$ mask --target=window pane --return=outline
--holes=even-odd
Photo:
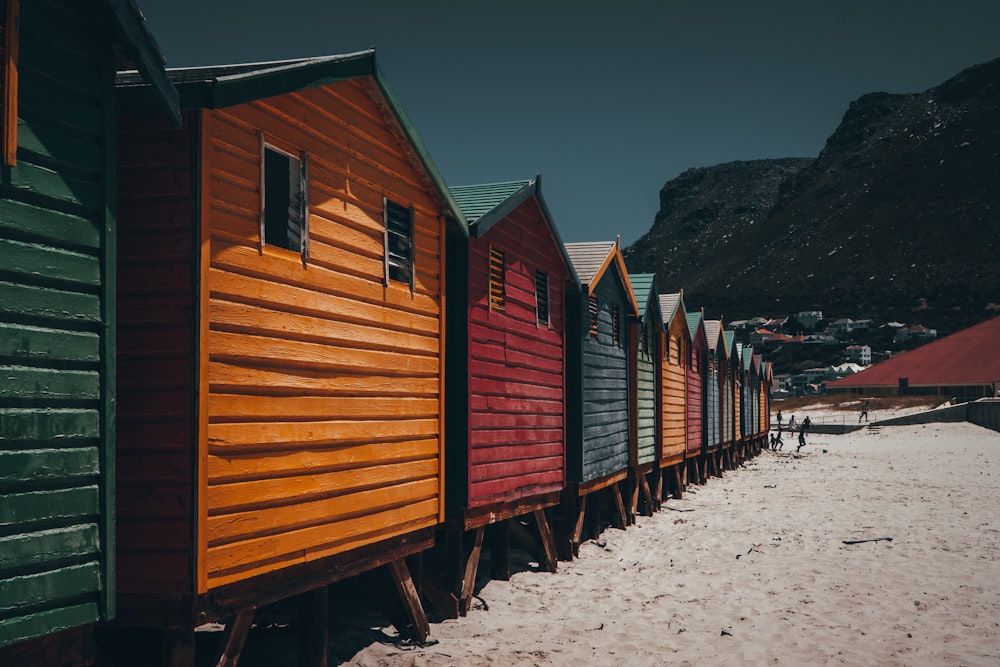
[[[303,204],[304,186],[302,179],[302,166],[300,160],[265,146],[264,165],[264,243],[268,245],[289,249],[297,252],[301,251],[305,212]]]

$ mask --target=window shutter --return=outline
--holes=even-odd
[[[384,198],[385,223],[386,259],[386,281],[394,280],[406,283],[413,287],[413,210]]]
[[[503,250],[496,248],[490,243],[489,290],[489,304],[490,310],[505,311],[505,254]]]
[[[259,199],[259,250],[262,254],[265,245],[266,233],[265,221],[266,219],[266,189],[265,185],[266,181],[266,150],[264,136],[262,131],[258,131],[259,147],[259,154],[260,158],[259,163],[260,172],[259,189],[260,196]]]
[[[549,286],[548,275],[541,271],[536,271],[535,281],[536,303],[536,321],[539,326],[548,326],[550,322],[549,307]]]
[[[309,158],[308,153],[302,151],[301,158],[301,166],[302,172],[300,182],[301,189],[300,193],[302,222],[301,220],[301,248],[302,260],[305,265],[309,255]]]
[[[589,297],[589,317],[590,321],[589,332],[590,336],[597,338],[599,330],[599,308],[596,294]]]
[[[619,347],[621,343],[619,327],[620,323],[619,318],[619,307],[615,304],[612,309],[612,341],[614,346]]]

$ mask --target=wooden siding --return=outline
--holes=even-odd
[[[707,451],[716,451],[721,443],[721,406],[719,365],[714,353],[710,352],[706,358],[705,383],[705,443]]]
[[[192,569],[194,499],[195,377],[194,329],[197,316],[195,293],[195,190],[193,157],[196,146],[196,115],[185,114],[183,128],[175,128],[164,115],[120,116],[118,122],[118,218],[118,383],[117,430],[118,589],[120,594],[190,592],[194,586]]]
[[[629,462],[628,355],[625,319],[631,308],[616,266],[607,269],[592,293],[598,298],[598,336],[591,336],[586,294],[576,295],[573,319],[577,329],[568,335],[573,343],[569,364],[571,372],[567,382],[576,392],[570,424],[574,430],[567,446],[568,480],[575,482],[589,482],[626,469]],[[612,309],[617,307],[622,330],[617,347],[613,344]]]
[[[683,316],[674,318],[662,339],[663,354],[661,358],[662,426],[660,466],[673,465],[682,461],[686,450],[687,428],[686,416],[687,410],[686,378],[685,365],[687,344],[686,323]]]
[[[564,285],[570,277],[559,248],[535,199],[529,199],[489,230],[484,237],[469,240],[469,307],[468,356],[469,390],[465,397],[469,412],[468,445],[464,452],[453,446],[448,453],[468,462],[467,507],[478,507],[561,490],[565,479],[564,316]],[[505,311],[490,310],[488,302],[489,249],[491,245],[505,251],[506,305]],[[548,274],[550,322],[548,326],[536,324],[535,271],[542,270]],[[462,402],[450,409],[461,410]]]
[[[113,180],[113,52],[100,36],[89,14],[76,3],[36,0],[21,3],[19,77],[17,166],[4,168],[0,183],[0,376],[0,563],[0,647],[113,616],[114,527],[110,495],[113,491],[114,313],[113,274],[110,260],[114,255]]]
[[[208,350],[202,381],[207,383],[207,423],[199,441],[199,457],[204,459],[203,555],[199,560],[200,590],[342,552],[437,524],[442,514],[442,333],[443,224],[438,203],[409,159],[407,147],[384,121],[380,105],[362,82],[352,80],[204,113],[204,211],[208,219],[207,320],[201,331],[203,350]],[[259,250],[259,130],[265,140],[288,152],[309,154],[309,258],[305,264],[297,253],[269,247]],[[385,281],[383,253],[383,196],[414,210],[414,285]]]
[[[631,395],[632,407],[630,427],[633,435],[633,442],[630,464],[635,465],[644,465],[656,461],[657,429],[657,381],[656,368],[658,332],[662,327],[654,323],[658,317],[657,310],[648,305],[642,319],[632,324],[630,328],[632,333],[630,365],[631,371]],[[646,346],[643,345],[643,330],[645,330]]]
[[[697,456],[701,450],[705,433],[705,374],[704,367],[706,362],[704,342],[703,336],[699,336],[691,344],[686,366],[686,385],[687,397],[686,412],[687,426],[686,457]]]
[[[735,439],[735,434],[733,422],[734,416],[733,400],[734,396],[734,387],[732,371],[727,359],[724,363],[720,372],[721,384],[721,394],[720,399],[721,403],[722,415],[721,436],[723,445],[727,445],[733,443]]]

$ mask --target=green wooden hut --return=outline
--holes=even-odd
[[[659,360],[658,355],[660,338],[663,334],[663,326],[655,280],[655,273],[630,273],[629,278],[639,310],[639,317],[631,319],[629,330],[630,353],[629,357],[630,427],[629,489],[631,493],[629,509],[629,516],[633,521],[638,511],[640,494],[643,498],[647,512],[651,513],[658,501],[650,489],[659,487],[659,468],[657,462],[660,425]]]
[[[95,622],[115,616],[113,487],[115,379],[114,263],[115,247],[115,70],[136,67],[157,89],[160,101],[177,117],[176,92],[166,79],[160,54],[137,7],[131,1],[0,0],[3,167],[0,171],[0,377],[0,557],[0,665],[56,664],[54,658],[84,654]]]

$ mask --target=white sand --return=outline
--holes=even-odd
[[[491,581],[478,593],[490,609],[477,604],[467,617],[432,624],[430,636],[440,642],[424,649],[371,643],[345,664],[361,666],[592,665],[1000,665],[1000,434],[968,424],[934,424],[925,426],[891,427],[839,436],[814,434],[801,454],[765,452],[740,470],[729,472],[667,505],[690,512],[664,510],[624,530],[606,529],[599,541],[583,544],[578,560],[559,563],[558,573],[518,572],[509,582]],[[842,541],[887,536],[894,540],[845,545]]]

